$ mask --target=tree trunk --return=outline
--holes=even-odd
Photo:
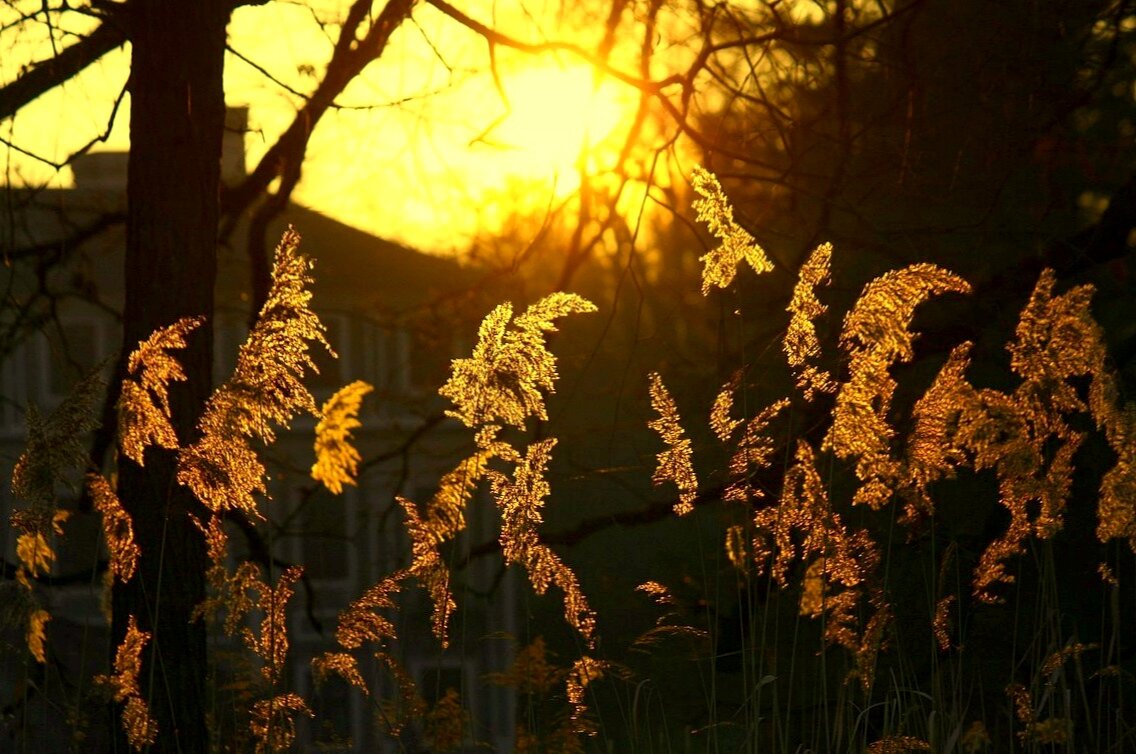
[[[217,0],[134,0],[129,7],[131,44],[131,145],[128,173],[128,209],[125,272],[124,349],[126,353],[157,328],[187,316],[213,314],[220,159],[224,119],[223,69],[226,28],[231,4]],[[175,482],[176,455],[153,447],[147,451],[145,468],[120,458],[118,493],[125,509],[131,516],[142,559],[131,583],[114,586],[113,636],[118,644],[131,614],[152,637],[142,656],[141,690],[160,729],[153,752],[206,752],[206,638],[203,624],[189,617],[204,595],[205,552],[203,540],[189,516],[201,508],[187,489]],[[182,446],[193,440],[198,416],[211,388],[212,328],[209,323],[191,335],[189,347],[179,354],[189,380],[170,386],[172,421]]]

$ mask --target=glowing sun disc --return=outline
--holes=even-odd
[[[522,69],[502,77],[502,85],[508,98],[510,111],[490,135],[492,142],[505,148],[516,172],[542,177],[552,174],[566,175],[573,171],[582,149],[602,141],[630,120],[634,112],[635,100],[628,88],[616,82],[603,81],[597,88],[591,66],[546,64]]]

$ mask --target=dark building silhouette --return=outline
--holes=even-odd
[[[314,353],[320,372],[308,382],[319,403],[345,383],[362,378],[376,387],[366,399],[356,437],[365,461],[358,485],[335,497],[309,480],[315,419],[301,416],[264,455],[270,469],[270,498],[261,508],[269,523],[260,530],[277,559],[304,564],[311,593],[300,584],[290,606],[292,688],[307,698],[318,716],[312,724],[300,719],[301,751],[374,751],[396,746],[379,735],[375,703],[335,679],[315,689],[308,664],[314,655],[332,648],[336,614],[381,577],[407,564],[409,551],[395,494],[425,504],[442,474],[458,460],[469,435],[454,422],[436,420],[444,406],[436,393],[452,358],[470,346],[454,337],[452,311],[474,282],[473,275],[451,260],[427,255],[361,231],[294,203],[270,227],[271,238],[292,224],[302,236],[301,251],[315,259],[313,303],[340,358]],[[6,264],[0,271],[5,300],[0,316],[0,511],[5,520],[15,504],[7,480],[24,444],[27,405],[50,412],[80,376],[111,359],[120,350],[127,153],[103,152],[84,155],[73,164],[74,187],[59,189],[6,188],[0,234]],[[458,577],[488,597],[460,597],[452,651],[443,652],[429,632],[429,602],[420,590],[409,588],[397,619],[401,637],[394,653],[402,658],[428,701],[455,686],[472,718],[469,746],[488,743],[501,752],[512,749],[514,702],[509,692],[484,686],[484,674],[505,669],[513,647],[503,636],[515,633],[513,576],[497,579],[497,565],[483,557]],[[66,705],[77,692],[64,684],[106,670],[109,628],[101,608],[102,580],[94,577],[39,590],[39,599],[53,616],[48,630],[51,658],[45,670],[24,657],[22,623],[9,615],[3,632],[4,660],[0,664],[0,706],[9,710],[0,726],[0,751],[14,741],[34,741],[45,751],[67,748],[75,722],[66,719]],[[248,226],[242,219],[220,244],[215,317],[215,385],[230,373],[249,323],[248,259],[242,247]],[[101,556],[97,514],[77,512],[65,523],[53,575],[88,573]],[[244,176],[244,111],[231,111],[222,164],[224,180],[231,183]],[[471,543],[495,537],[489,502],[483,498],[470,520]],[[16,563],[15,532],[3,527],[6,563]],[[404,453],[395,452],[409,436],[428,423],[433,428]],[[30,674],[38,677],[43,690],[20,701]],[[221,663],[236,643],[222,641],[215,646]],[[245,543],[235,527],[230,540],[238,558]],[[98,718],[88,743],[97,749],[101,711],[91,711]],[[77,508],[78,493],[58,502],[62,508]]]

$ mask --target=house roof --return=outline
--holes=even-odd
[[[293,203],[268,228],[269,243],[291,225],[302,235],[301,251],[315,260],[314,309],[361,310],[389,318],[472,285],[476,276],[453,260],[425,254],[355,228],[305,206]],[[115,306],[121,297],[121,256],[124,245],[126,152],[102,152],[82,156],[74,163],[75,188],[34,190],[9,189],[7,201],[12,227],[0,237],[18,260],[21,249],[33,248],[68,256],[69,278],[75,278],[76,268],[99,291],[103,301]],[[218,302],[234,304],[247,300],[248,262],[244,244],[248,234],[247,219],[242,218],[219,245]]]
[[[387,316],[393,316],[472,285],[475,275],[452,260],[423,253],[372,235],[302,205],[294,204],[269,226],[269,239],[277,237],[291,224],[300,235],[302,252],[314,260],[314,306],[318,309],[324,306],[340,309],[360,308]],[[237,248],[245,236],[244,228],[240,225],[232,237],[234,244],[222,252],[222,266],[247,264],[245,249]]]

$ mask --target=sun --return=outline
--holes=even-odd
[[[623,135],[634,115],[637,99],[630,87],[610,80],[597,81],[593,68],[585,64],[567,64],[550,62],[517,70],[501,76],[501,86],[507,99],[506,111],[484,137],[487,143],[500,149],[504,163],[500,167],[509,173],[532,178],[556,177],[559,188],[570,190],[578,181],[577,166],[584,149],[594,158],[593,152]]]

